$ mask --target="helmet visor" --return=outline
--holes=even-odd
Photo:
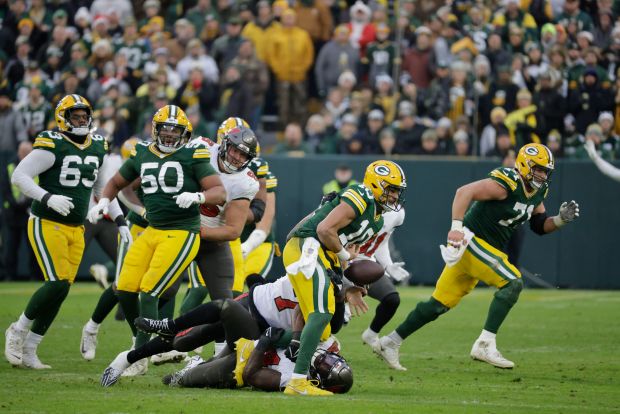
[[[537,164],[533,164],[531,167],[531,178],[530,182],[533,187],[537,189],[541,187],[544,184],[550,182],[550,178],[553,171],[553,169],[541,166]]]
[[[165,124],[158,124],[156,127],[157,141],[160,146],[167,148],[177,148],[183,143],[185,128],[178,125],[163,123]]]

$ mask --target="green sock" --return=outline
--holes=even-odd
[[[58,299],[62,297],[64,300],[70,288],[68,281],[46,281],[32,296],[24,312],[25,316],[29,319],[34,320],[42,313],[47,313],[49,309],[57,303]]]
[[[288,346],[291,340],[293,335],[293,331],[286,330],[282,337],[274,344],[276,348],[284,348]]]
[[[42,295],[37,297],[37,302],[39,302],[43,296],[48,300],[47,305],[44,311],[39,310],[39,315],[34,320],[31,330],[34,333],[43,336],[49,328],[60,310],[62,304],[69,293],[70,285],[67,281],[55,281],[51,282],[45,282],[50,284],[45,289],[49,294]],[[42,306],[44,305],[41,301],[38,306]],[[34,294],[36,296],[42,288]],[[56,294],[51,294],[52,290]]]
[[[400,324],[396,329],[396,331],[400,337],[404,339],[419,329],[426,324],[434,320],[439,316],[449,310],[448,308],[434,298],[432,297],[427,301],[418,303],[415,309],[409,313],[405,321]]]
[[[504,300],[494,297],[489,308],[488,315],[484,327],[484,329],[492,333],[496,333],[508,314],[512,307],[513,306]]]
[[[294,373],[299,374],[307,374],[310,366],[311,359],[320,341],[321,336],[325,328],[329,323],[333,314],[313,312],[314,313],[309,314],[301,335],[299,353],[295,364]]]
[[[176,303],[175,296],[171,297],[173,298],[168,299],[164,299],[160,298],[158,305],[159,319],[165,319],[163,318],[173,319],[174,315],[175,303]]]
[[[181,306],[180,313],[182,315],[202,304],[204,300],[208,294],[208,289],[205,287],[199,286],[201,287],[193,287],[188,289],[185,297]]]
[[[158,308],[158,303],[159,299],[155,296],[151,296],[150,294],[145,292],[141,292],[139,296],[140,298],[139,302],[140,316],[146,318],[157,319],[159,315]],[[149,341],[151,335],[144,332],[139,331],[136,336],[136,342],[135,347],[136,349],[140,347]]]
[[[100,325],[108,315],[114,308],[119,302],[118,298],[111,285],[102,293],[96,306],[91,317],[94,322]]]
[[[137,333],[137,330],[135,326],[134,321],[140,314],[139,309],[139,297],[138,293],[133,292],[121,291],[117,291],[117,296],[120,304],[125,315],[125,317],[132,331],[133,336],[135,337]]]

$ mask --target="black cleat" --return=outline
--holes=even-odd
[[[170,327],[171,321],[166,318],[162,320],[150,319],[141,317],[137,317],[134,321],[136,327],[140,330],[147,333],[156,334],[161,336],[165,338],[171,338],[176,335],[176,331]]]

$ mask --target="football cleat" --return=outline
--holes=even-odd
[[[144,358],[132,364],[122,372],[121,376],[126,377],[130,377],[134,376],[145,375],[148,370],[148,358]]]
[[[107,268],[103,265],[97,263],[90,266],[89,272],[95,280],[99,285],[101,287],[105,290],[109,287],[108,276],[108,272]]]
[[[327,396],[333,395],[331,391],[324,390],[318,387],[320,381],[316,380],[309,380],[306,378],[298,378],[294,379],[291,379],[284,390],[284,394],[289,395]]]
[[[24,330],[17,328],[17,323],[12,323],[5,332],[5,357],[10,364],[14,366],[18,366],[22,364],[23,348],[24,343],[28,330]]]
[[[396,344],[392,339],[387,336],[383,336],[377,341],[373,347],[373,351],[386,362],[389,367],[393,369],[403,371],[408,370],[400,364],[399,359],[399,351],[400,345]]]
[[[506,369],[514,369],[515,363],[503,357],[501,353],[497,350],[495,342],[478,339],[474,344],[469,355],[475,360],[486,362],[496,367]]]
[[[197,355],[190,358],[188,362],[184,368],[178,371],[167,375],[162,378],[162,383],[171,387],[177,387],[182,386],[181,381],[183,377],[188,371],[201,364],[205,362],[200,356]]]
[[[170,321],[166,318],[162,320],[150,319],[149,318],[137,317],[134,322],[136,327],[143,332],[160,335],[160,336],[170,338],[175,336],[176,332],[172,330],[169,326]]]
[[[124,351],[119,353],[109,366],[105,369],[100,381],[101,386],[106,387],[112,386],[117,382],[121,375],[130,365],[127,360],[127,356],[130,351]]]
[[[51,369],[51,366],[46,364],[42,363],[38,357],[34,349],[30,351],[26,351],[23,353],[21,366],[25,368],[38,370],[43,369]]]
[[[238,387],[244,386],[242,374],[244,369],[251,354],[254,349],[254,340],[250,340],[245,338],[240,338],[236,343],[236,364],[233,373]]]
[[[154,355],[150,358],[151,362],[156,366],[161,365],[167,363],[177,363],[183,361],[187,356],[187,352],[181,352],[174,350],[171,351]]]
[[[95,356],[97,344],[97,332],[92,332],[87,330],[87,326],[85,325],[82,331],[81,342],[80,347],[80,351],[83,358],[88,361],[93,360]]]
[[[374,349],[375,345],[375,343],[379,341],[379,337],[378,334],[373,331],[369,328],[367,328],[362,334],[362,339],[364,343],[368,345],[372,348]]]

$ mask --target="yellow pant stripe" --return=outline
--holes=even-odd
[[[55,274],[53,262],[50,256],[43,237],[42,227],[40,218],[35,217],[33,222],[34,234],[34,239],[38,249],[41,259],[41,263],[43,263],[44,275],[46,275],[46,280],[54,281],[57,280]]]
[[[178,255],[173,264],[164,274],[164,275],[151,294],[153,296],[158,296],[178,271],[182,263],[186,260],[189,253],[194,244],[197,235],[193,233],[188,233],[188,235],[179,254]]]

